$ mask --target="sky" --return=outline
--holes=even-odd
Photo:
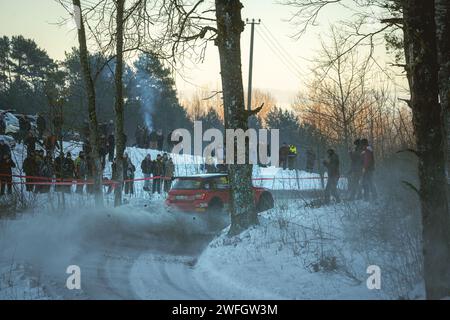
[[[272,0],[243,0],[242,19],[261,19],[261,24],[255,26],[253,69],[253,87],[269,91],[277,99],[279,106],[286,106],[292,103],[299,90],[303,88],[312,67],[310,60],[314,58],[320,46],[320,38],[326,36],[330,23],[342,18],[346,13],[343,9],[335,8],[323,11],[318,26],[309,29],[307,33],[298,40],[293,39],[292,35],[296,33],[296,27],[287,21],[292,16],[292,8],[278,4]],[[76,31],[69,25],[58,26],[57,22],[69,15],[56,0],[0,0],[0,35],[22,35],[28,38],[34,39],[41,48],[45,49],[52,58],[59,60],[64,59],[64,52],[77,45]],[[189,97],[194,91],[206,87],[213,91],[220,86],[219,59],[217,48],[211,43],[206,52],[205,61],[201,64],[186,63],[186,67],[174,74],[178,90],[181,97]],[[250,33],[250,26],[246,26],[241,38],[241,47],[244,89],[247,87],[248,77]]]

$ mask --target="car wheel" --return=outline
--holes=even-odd
[[[257,204],[256,209],[258,213],[261,212],[268,210],[274,207],[274,202],[273,198],[271,194],[267,192],[264,192],[260,197],[260,198]]]
[[[207,209],[208,214],[219,214],[223,213],[223,204],[220,200],[216,199],[214,199],[209,203],[208,207],[208,211]]]

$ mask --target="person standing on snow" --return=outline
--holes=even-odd
[[[79,156],[75,159],[74,163],[75,175],[76,179],[79,180],[76,187],[76,193],[78,193],[82,194],[83,192],[84,186],[81,182],[86,180],[87,178],[88,171],[88,167],[85,155],[83,151],[79,151]]]
[[[35,191],[34,188],[35,186],[31,183],[35,180],[29,177],[37,176],[38,174],[38,167],[36,161],[35,151],[29,152],[27,150],[27,156],[24,160],[22,166],[22,168],[26,176],[27,176],[26,181],[26,191],[31,192]]]
[[[123,174],[124,180],[131,180],[131,181],[126,181],[125,184],[125,189],[124,187],[125,194],[134,194],[134,181],[132,181],[132,179],[134,179],[134,174],[136,169],[134,165],[129,157],[127,153],[125,153],[123,159]]]
[[[289,147],[286,142],[283,142],[283,143],[279,150],[279,164],[283,169],[283,170],[287,168],[287,163],[289,152]]]
[[[375,200],[377,198],[377,194],[375,186],[373,180],[373,176],[375,168],[375,163],[374,156],[372,148],[369,144],[367,139],[361,139],[361,143],[363,150],[361,154],[362,156],[363,169],[362,170],[362,183],[364,200],[368,201],[371,197]]]
[[[41,140],[43,139],[43,135],[46,129],[46,121],[44,117],[43,117],[41,113],[38,113],[38,116],[36,122],[38,134],[38,138]]]
[[[362,150],[361,139],[354,140],[354,149],[350,150],[349,154],[351,162],[351,166],[349,174],[348,184],[349,200],[360,199],[362,195],[361,183],[361,179],[363,167]]]
[[[172,158],[168,158],[165,165],[165,172],[164,187],[164,191],[168,193],[171,187],[171,186],[175,171],[175,166],[173,162]]]
[[[340,174],[339,165],[339,158],[333,149],[327,149],[328,160],[323,161],[323,165],[327,168],[328,177],[327,178],[327,182],[325,190],[325,204],[330,204],[330,197],[333,196],[338,204],[340,202],[340,198],[337,189],[337,185],[339,180]]]
[[[158,154],[156,160],[154,160],[153,165],[153,178],[154,176],[152,188],[152,193],[161,193],[161,179],[164,171],[162,158],[160,154]]]
[[[291,144],[290,146],[289,144],[289,150],[287,158],[288,160],[288,166],[289,170],[291,170],[295,169],[295,164],[297,156],[297,148],[295,145]]]
[[[109,162],[113,162],[114,158],[115,144],[115,137],[113,133],[110,133],[107,139],[107,144],[108,158]]]
[[[15,163],[11,160],[11,155],[7,153],[5,154],[4,154],[2,159],[0,159],[0,196],[1,196],[5,195],[5,191],[8,195],[12,194],[12,168],[16,167]]]
[[[163,131],[160,129],[158,129],[156,135],[157,133],[157,146],[158,150],[163,151],[164,142],[164,138]]]
[[[7,154],[9,155],[11,154],[11,150],[9,146],[4,140],[0,138],[0,161],[5,157],[3,156]]]
[[[143,189],[146,191],[150,191],[150,179],[148,179],[152,176],[153,170],[153,162],[150,154],[147,154],[147,155],[143,160],[141,163],[141,169],[144,176],[147,180],[144,181],[144,185]]]

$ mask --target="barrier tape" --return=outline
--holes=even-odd
[[[93,185],[95,181],[91,180],[86,180],[63,178],[55,178],[32,176],[14,175],[4,174],[0,174],[0,177],[11,177],[23,179],[34,180],[39,180],[37,181],[12,181],[10,182],[6,181],[7,184],[42,185]],[[123,181],[124,183],[137,181],[156,180],[154,179],[166,180],[170,180],[173,178],[160,176],[156,176],[154,177],[143,178],[131,179],[126,179]],[[112,185],[114,186],[120,183],[119,181],[111,180],[107,180],[103,179],[102,182],[103,185]]]
[[[64,178],[53,178],[34,176],[14,175],[4,174],[0,174],[0,177],[11,177],[23,179],[34,180],[38,181],[19,181],[5,182],[8,183],[14,184],[35,185],[93,185],[95,181],[91,180],[72,179]],[[321,180],[321,177],[298,177],[300,178],[292,177],[260,177],[258,178],[252,178],[252,180],[257,181],[263,181],[286,180]],[[173,178],[160,176],[154,176],[156,177],[126,179],[122,182],[126,183],[131,182],[146,181],[158,179],[163,180],[170,180]],[[111,180],[103,180],[102,183],[104,185],[116,185],[120,183],[119,181]],[[327,179],[324,176],[323,179]]]

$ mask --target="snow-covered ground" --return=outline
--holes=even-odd
[[[420,283],[413,288],[415,276],[408,276],[409,269],[403,266],[418,262],[408,260],[398,252],[399,248],[392,248],[372,234],[375,228],[370,219],[372,210],[383,210],[375,204],[356,202],[318,208],[305,208],[305,202],[297,199],[277,199],[275,208],[259,215],[260,224],[234,237],[227,237],[228,217],[221,217],[213,224],[200,215],[167,212],[164,208],[164,196],[152,196],[142,191],[137,182],[135,196],[125,198],[128,203],[118,208],[111,208],[112,200],[107,196],[105,209],[94,209],[90,195],[69,194],[64,197],[56,193],[29,197],[30,207],[13,217],[0,219],[0,299],[269,299],[369,299],[422,298],[424,289]],[[382,271],[388,270],[390,276],[382,275],[382,290],[369,290],[366,285],[368,265],[379,265]],[[200,167],[191,156],[174,156],[178,175],[197,173]],[[81,270],[81,290],[69,290],[66,286],[66,267],[77,264]],[[283,171],[276,168],[256,168],[256,177],[296,176],[295,171]],[[148,151],[129,147],[129,153],[138,170],[136,177],[140,176],[140,161]],[[16,160],[23,155],[20,144],[15,151]],[[299,172],[300,176],[308,178],[315,175]],[[71,147],[76,155],[79,147],[75,145]],[[153,157],[157,151],[150,151]]]

